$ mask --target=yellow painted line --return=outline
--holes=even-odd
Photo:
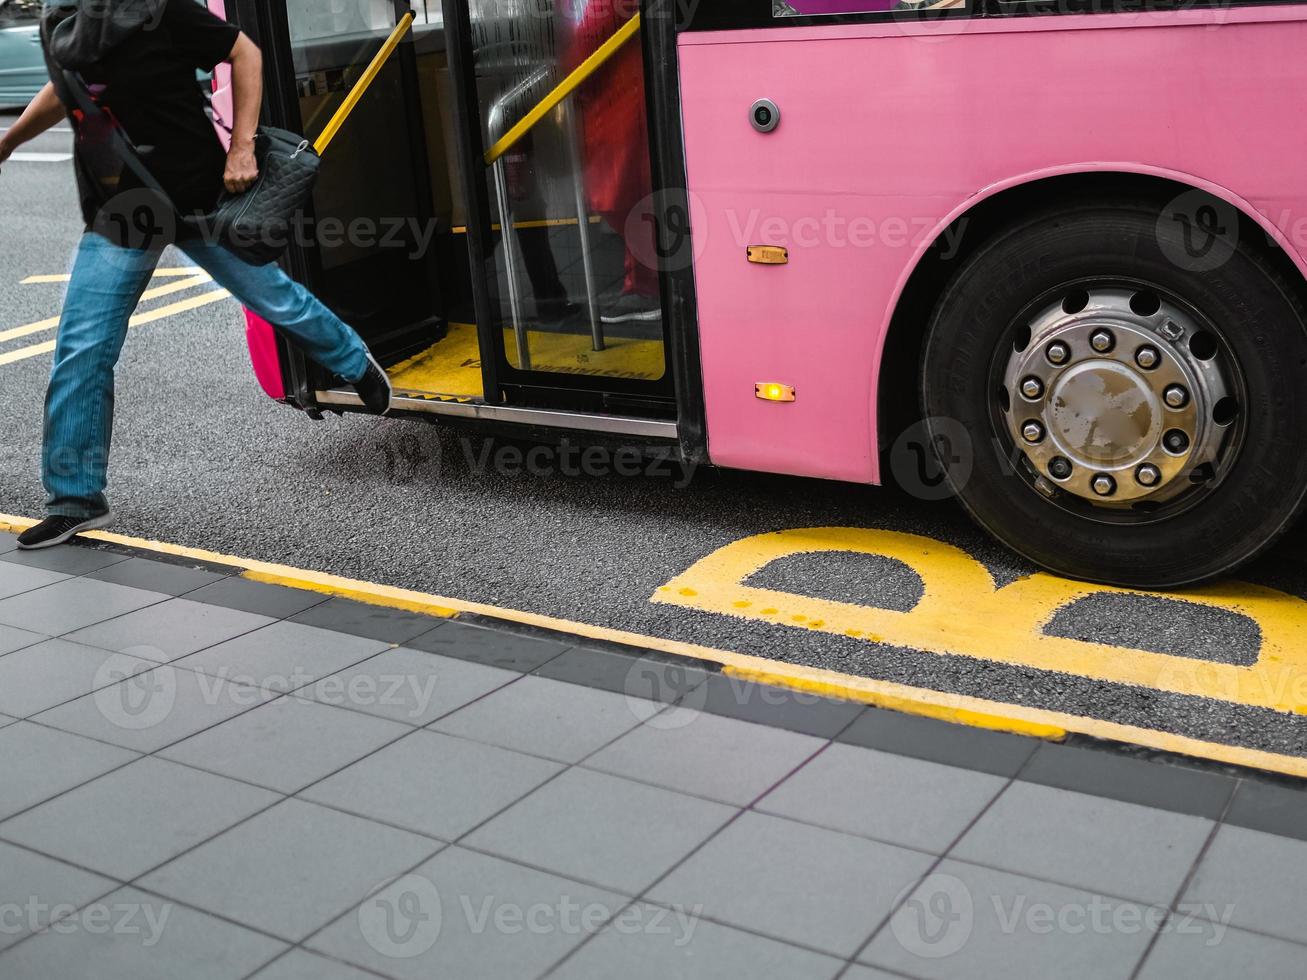
[[[506,153],[551,111],[607,63],[640,29],[641,15],[637,12],[632,18],[566,77],[484,154],[485,164],[489,166]]]
[[[210,282],[211,278],[206,272],[198,275],[165,285],[146,290],[141,297],[142,302],[183,291]],[[61,318],[57,316],[0,332],[0,343],[57,327]]]
[[[218,289],[153,310],[135,314],[129,319],[129,327],[137,327],[150,323],[229,298],[231,294],[224,289]],[[56,341],[51,340],[6,353],[0,355],[0,365],[12,363],[55,351]]]
[[[30,276],[20,281],[20,285],[67,283],[71,278],[69,272],[60,274],[38,275]],[[169,277],[192,276],[204,271],[195,265],[186,267],[168,268],[155,269],[153,277]]]
[[[243,577],[446,618],[467,613],[719,664],[728,676],[954,722],[1047,739],[1061,739],[1071,732],[1224,763],[1307,778],[1307,759],[1228,745],[1075,715],[942,692],[775,661],[764,658],[512,609],[439,596],[205,550],[94,530],[82,536],[129,547],[242,569]],[[36,523],[26,518],[0,514],[0,529],[19,533]]]
[[[893,531],[842,527],[820,527],[761,534],[731,543],[699,561],[655,592],[652,602],[952,656],[960,656],[1291,713],[1307,714],[1307,601],[1254,583],[1225,581],[1163,595],[1078,582],[1039,572],[998,589],[987,569],[964,551],[931,538]],[[1261,631],[1260,654],[1251,666],[1241,666],[1049,635],[1044,630],[1062,608],[1098,595],[1120,595],[1182,601],[1250,618]],[[921,601],[908,613],[747,586],[746,580],[769,563],[792,555],[843,552],[878,556],[908,565],[925,584]]]
[[[575,226],[580,224],[579,219],[572,218],[537,219],[515,222],[511,226],[516,230],[525,230],[545,228]],[[458,235],[467,233],[467,226],[455,226],[450,229],[452,234]],[[599,224],[603,218],[597,215],[593,215],[588,218],[588,224]],[[497,222],[491,225],[492,231],[502,231],[502,225]]]

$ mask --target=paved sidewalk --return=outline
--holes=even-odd
[[[157,560],[100,544],[18,554],[11,535],[0,535],[0,977],[18,978],[243,978],[747,978],[1296,977],[1307,975],[1307,795],[1300,784],[1092,745],[1056,745],[748,684],[700,665],[467,619],[449,621],[251,582],[225,570]]]

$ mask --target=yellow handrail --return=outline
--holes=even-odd
[[[624,44],[633,37],[640,27],[640,14],[636,13],[629,21],[565,78],[485,153],[485,161],[488,166],[505,154],[551,111],[611,59]]]
[[[406,13],[326,126],[316,139],[314,149],[320,157],[340,130],[349,116],[375,80],[415,20],[415,14],[411,11]]]

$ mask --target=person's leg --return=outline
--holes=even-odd
[[[114,410],[114,370],[125,338],[129,320],[153,274],[160,253],[120,248],[97,234],[86,233],[79,245],[63,307],[45,406],[43,474],[48,514],[85,520],[105,514],[109,508],[104,493]]]
[[[250,310],[289,336],[317,362],[349,383],[354,383],[363,378],[372,362],[366,345],[357,334],[302,285],[291,279],[276,263],[260,266],[248,264],[220,246],[199,241],[187,241],[177,244],[180,249]]]

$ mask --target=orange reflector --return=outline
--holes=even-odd
[[[780,246],[765,246],[748,246],[746,251],[747,261],[754,264],[771,265],[782,265],[788,263],[788,250]]]
[[[793,386],[778,383],[763,382],[755,383],[755,395],[758,399],[776,402],[794,402],[796,397]]]

